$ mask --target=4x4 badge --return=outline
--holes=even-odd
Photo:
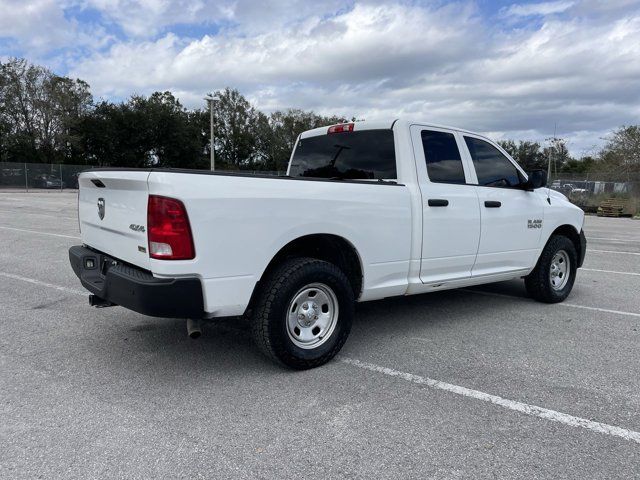
[[[105,215],[105,202],[104,198],[99,198],[97,202],[98,212],[98,213],[100,220],[103,220]]]

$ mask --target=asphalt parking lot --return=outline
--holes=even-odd
[[[66,192],[0,194],[0,478],[171,477],[248,478],[639,478],[640,468],[640,220],[587,217],[585,228],[589,244],[584,268],[579,271],[573,293],[564,304],[544,305],[527,299],[520,281],[358,305],[354,328],[340,358],[319,369],[294,373],[271,363],[256,352],[243,321],[227,320],[208,326],[201,340],[188,339],[184,321],[150,318],[119,308],[93,309],[68,264],[67,248],[79,243],[75,194]]]

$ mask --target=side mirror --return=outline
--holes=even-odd
[[[527,190],[531,190],[544,187],[547,185],[548,178],[546,170],[539,169],[528,172],[528,180],[522,184],[522,187]]]

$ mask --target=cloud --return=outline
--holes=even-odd
[[[344,2],[333,0],[321,2],[313,2],[306,0],[283,0],[276,2],[263,2],[252,0],[149,0],[142,1],[133,0],[83,0],[81,5],[86,8],[94,8],[119,27],[129,36],[141,38],[150,38],[165,32],[167,27],[182,24],[216,26],[224,28],[232,28],[239,32],[249,32],[253,34],[285,25],[294,19],[298,21],[308,16],[329,14],[344,6]]]
[[[230,85],[246,88],[267,84],[284,85],[319,84],[327,87],[345,84],[356,84],[400,79],[402,75],[414,76],[451,67],[458,61],[480,49],[482,43],[481,26],[470,10],[462,7],[431,11],[416,7],[379,6],[357,6],[348,12],[329,18],[312,18],[286,28],[253,36],[237,36],[224,33],[214,36],[206,35],[198,40],[184,41],[170,33],[156,40],[121,43],[113,46],[108,52],[95,55],[81,63],[73,72],[94,79],[93,85],[106,95],[119,95],[129,90],[131,85],[142,86],[141,81],[154,88],[177,85],[208,90]],[[130,72],[141,72],[132,78]]]
[[[7,58],[11,56],[23,56],[35,63],[42,63],[54,69],[65,69],[68,63],[74,61],[84,51],[94,51],[108,45],[113,38],[103,26],[90,23],[82,23],[67,14],[65,9],[68,5],[66,3],[53,0],[0,0],[0,58]],[[51,52],[58,52],[55,57],[51,57]]]
[[[48,49],[54,46],[66,45],[71,39],[68,31],[75,27],[64,17],[62,9],[52,0],[36,0],[32,2],[24,2],[20,0],[0,0],[0,38],[10,38],[20,43],[23,48],[37,50]]]
[[[511,6],[495,15],[470,2],[364,1],[352,2],[312,2],[296,0],[257,3],[244,0],[196,1],[170,0],[65,0],[78,11],[98,10],[106,41],[87,47],[68,61],[69,74],[88,80],[95,95],[118,100],[135,93],[148,94],[156,90],[173,90],[186,106],[203,107],[202,94],[227,86],[236,87],[264,111],[293,107],[370,119],[408,117],[464,127],[501,136],[520,135],[539,140],[550,136],[557,122],[559,134],[569,137],[574,153],[590,150],[609,129],[637,122],[640,115],[640,61],[640,2],[627,0],[600,2],[593,0],[555,1]],[[47,0],[37,0],[36,5],[55,19],[51,27],[67,53],[87,25],[71,16],[67,8],[62,17]],[[10,36],[28,43],[29,22],[22,22],[22,30],[14,25]],[[497,22],[507,13],[517,22]],[[65,38],[64,29],[73,34]]]
[[[574,1],[560,0],[558,1],[554,1],[537,3],[521,4],[513,4],[502,11],[503,16],[527,17],[528,16],[543,16],[565,12],[577,3]]]

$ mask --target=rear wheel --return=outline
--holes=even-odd
[[[251,325],[253,336],[259,348],[270,357],[290,367],[298,369],[306,369],[319,366],[331,360],[343,346],[350,331],[354,306],[354,294],[348,280],[342,271],[333,264],[312,258],[294,258],[284,262],[268,275],[263,284],[252,312]]]
[[[534,270],[525,278],[525,286],[530,296],[539,301],[547,303],[555,303],[563,301],[570,293],[574,284],[577,267],[577,253],[573,242],[566,237],[557,235],[551,238],[545,247]]]

